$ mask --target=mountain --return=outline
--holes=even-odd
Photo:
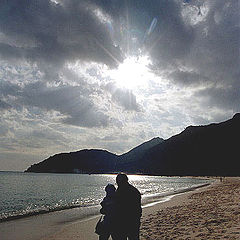
[[[153,139],[140,145],[128,152],[124,154],[119,156],[104,150],[98,150],[94,149],[88,150],[81,150],[76,152],[64,153],[57,154],[39,163],[33,165],[28,168],[25,172],[41,172],[64,173],[110,173],[118,171],[123,171],[129,172],[130,170],[135,171],[133,167],[129,163],[137,161],[147,150],[163,141],[163,139],[157,138],[153,138]]]
[[[41,173],[39,172],[66,173],[106,173],[111,172],[115,168],[117,159],[117,155],[116,155],[104,150],[93,149],[89,150],[83,150],[75,152],[65,153],[56,154],[41,162],[33,165],[28,168],[25,172],[34,172]]]
[[[239,144],[238,142],[240,130],[240,115],[238,112],[233,118],[224,122],[211,124],[206,126],[188,126],[183,132],[170,138],[148,150],[138,162],[138,171],[149,174],[166,175],[219,175],[238,176],[240,175],[239,164],[240,163],[239,156]]]
[[[139,159],[151,148],[157,145],[162,143],[164,140],[164,139],[157,137],[145,142],[138,146],[134,148],[128,152],[121,155],[119,157],[117,164],[117,168],[119,171],[130,172],[136,172],[136,166],[138,163]]]
[[[136,147],[130,151],[121,155],[116,155],[104,150],[82,150],[77,152],[56,154],[41,162],[33,165],[26,170],[28,172],[48,172],[71,173],[107,173],[123,171],[127,173],[139,173],[157,175],[179,175],[190,175],[194,176],[205,175],[240,176],[239,163],[239,146],[238,141],[240,130],[240,113],[236,113],[233,118],[221,123],[214,123],[203,126],[189,126],[182,132],[166,140],[159,138],[155,138]]]

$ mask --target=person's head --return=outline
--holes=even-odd
[[[116,189],[114,185],[113,184],[109,184],[105,187],[106,195],[112,196],[110,195],[113,195],[115,193]]]
[[[120,187],[128,184],[128,178],[126,174],[122,173],[121,173],[117,175],[116,180],[117,185]]]

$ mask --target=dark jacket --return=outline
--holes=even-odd
[[[133,186],[128,183],[118,188],[115,195],[116,199],[116,203],[118,220],[119,221],[127,224],[135,222],[139,222],[142,214],[141,201],[141,195],[139,191]]]
[[[106,196],[101,203],[100,202],[102,208],[100,209],[100,213],[104,215],[104,222],[109,225],[110,225],[114,224],[116,215],[116,208],[115,197],[113,196]]]

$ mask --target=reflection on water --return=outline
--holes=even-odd
[[[115,182],[116,174],[100,175],[66,174],[47,174],[0,172],[0,218],[5,218],[10,216],[14,216],[32,214],[43,212],[53,211],[75,207],[80,207],[97,206],[105,194],[104,188],[109,183],[116,184]],[[134,175],[128,175],[129,182],[139,189],[143,198],[143,202],[150,197],[154,199],[157,195],[175,191],[182,189],[189,188],[195,185],[206,183],[208,180],[203,180],[187,178],[150,176]]]

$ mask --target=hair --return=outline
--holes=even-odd
[[[120,183],[120,185],[128,183],[128,178],[126,174],[122,173],[121,173],[117,175],[116,180],[116,181],[119,186]]]
[[[111,194],[115,192],[116,190],[115,186],[112,184],[108,184],[105,188],[105,190],[107,194]]]

